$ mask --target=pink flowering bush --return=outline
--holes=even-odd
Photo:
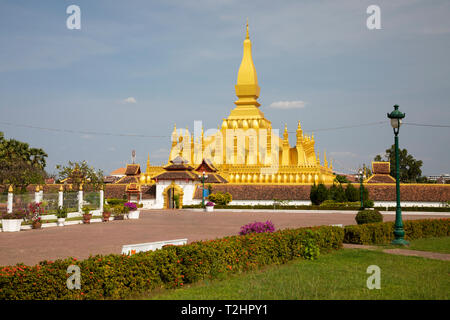
[[[133,211],[137,210],[137,205],[135,203],[131,202],[126,202],[124,205],[124,206],[129,208],[129,211]]]
[[[265,223],[261,222],[256,222],[245,225],[240,228],[240,235],[245,235],[251,233],[253,233],[274,232],[275,228],[272,222],[268,220]]]

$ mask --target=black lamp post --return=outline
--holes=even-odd
[[[406,115],[398,110],[399,106],[394,104],[394,111],[387,115],[391,122],[391,125],[394,131],[395,139],[395,150],[396,172],[396,214],[394,234],[395,238],[392,242],[392,244],[397,245],[407,245],[410,243],[404,239],[404,235],[405,233],[403,228],[402,215],[400,201],[400,177],[399,160],[399,156],[398,135],[401,124],[401,121]]]

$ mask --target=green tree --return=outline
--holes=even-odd
[[[359,189],[355,188],[352,183],[348,183],[346,188],[345,191],[347,201],[351,202],[355,202],[360,200]]]
[[[334,182],[336,182],[340,184],[347,183],[349,183],[348,179],[345,177],[347,176],[339,175],[340,174],[336,175],[335,180],[334,178]]]
[[[410,155],[406,149],[399,149],[400,177],[400,182],[415,182],[420,181],[422,173],[421,168],[423,164],[422,160],[417,160],[411,155]],[[395,178],[396,176],[395,172],[396,168],[395,159],[395,145],[392,145],[391,148],[386,150],[386,154],[382,157],[381,155],[377,155],[374,159],[374,161],[390,161],[390,175]]]
[[[30,148],[30,144],[13,139],[5,139],[3,132],[0,132],[0,184],[12,184],[21,189],[25,189],[28,184],[39,184],[44,183],[46,177],[46,173],[44,169],[46,165],[46,157],[48,156],[41,148]]]
[[[311,188],[310,193],[310,199],[313,205],[320,205],[323,201],[327,200],[329,196],[329,192],[325,185],[322,183],[316,186],[315,183],[314,184]]]
[[[333,200],[337,202],[345,202],[347,201],[345,191],[341,184],[333,184],[328,191],[328,196],[330,200]]]
[[[318,202],[317,185],[315,183],[311,186],[310,193],[310,198],[311,202],[313,205],[317,205],[321,203]]]
[[[84,160],[80,162],[75,162],[69,161],[67,166],[57,165],[56,168],[58,171],[58,175],[60,180],[69,179],[68,183],[74,184],[75,190],[78,190],[80,184],[85,184],[93,186],[94,189],[98,189],[103,183],[103,178],[104,176],[102,170],[96,170],[88,165]]]

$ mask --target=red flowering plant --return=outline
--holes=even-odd
[[[30,203],[28,207],[28,209],[26,213],[26,219],[34,224],[35,223],[41,222],[41,215],[44,211],[42,207],[41,206],[42,202],[38,202],[40,203]]]

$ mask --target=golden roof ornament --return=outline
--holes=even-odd
[[[8,193],[12,193],[13,191],[13,187],[11,184],[8,189]]]

